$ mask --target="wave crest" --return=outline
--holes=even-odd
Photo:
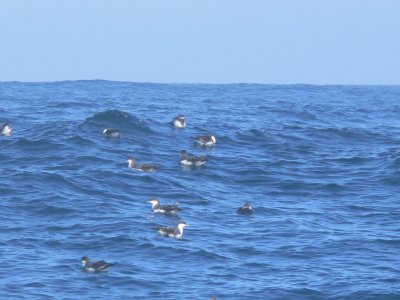
[[[127,129],[131,130],[134,129],[135,133],[141,132],[146,133],[153,133],[152,129],[142,120],[137,117],[130,114],[130,113],[114,109],[112,110],[108,110],[101,112],[96,113],[92,116],[87,118],[83,124],[83,126],[100,128],[99,130],[107,127],[111,127],[121,129]]]

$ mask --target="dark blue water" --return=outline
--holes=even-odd
[[[98,81],[76,81],[53,83],[0,83],[0,123],[10,121],[15,129],[11,137],[0,137],[0,210],[0,299],[206,299],[214,295],[219,299],[400,299],[400,86],[322,86],[300,85],[212,85],[146,84]],[[182,239],[164,238],[157,233],[157,226],[173,226],[179,218],[162,215],[152,215],[147,200],[157,196],[164,204],[179,201],[182,210],[179,216],[189,224]],[[112,262],[114,266],[105,273],[90,273],[82,270],[80,259],[83,255]],[[184,149],[195,155],[206,155],[209,160],[204,167],[185,169],[179,166],[179,152]],[[156,173],[140,173],[128,168],[126,161],[130,155],[142,163],[157,163],[163,167]],[[211,149],[202,149],[193,144],[195,135],[213,133],[217,138],[217,145]],[[179,113],[185,114],[188,126],[181,130],[172,129],[168,122]],[[122,139],[107,139],[101,133],[106,126],[118,127],[123,133]],[[247,201],[252,203],[255,211],[252,216],[237,215],[235,209]]]

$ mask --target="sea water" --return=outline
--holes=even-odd
[[[212,295],[218,299],[400,299],[400,86],[337,86],[230,84],[225,85],[193,84],[163,84],[98,81],[67,81],[51,83],[0,83],[0,123],[10,122],[14,130],[10,137],[0,136],[0,299],[209,299]],[[153,197],[165,204],[179,203],[181,210],[177,216],[153,214],[147,201]],[[114,264],[107,272],[96,273],[84,271],[79,260],[84,254],[95,260],[104,260]],[[188,224],[181,239],[163,237],[156,231],[159,226],[174,226],[180,218]],[[191,168],[179,166],[179,154],[183,149],[195,156],[205,156],[208,160],[204,166]],[[139,163],[153,163],[162,166],[156,173],[144,173],[128,168],[127,157],[135,157]],[[218,140],[214,147],[202,148],[194,143],[195,136],[213,134]],[[178,114],[185,114],[187,125],[185,129],[174,129],[169,122]],[[251,216],[238,215],[235,210],[246,202],[253,204],[254,212]],[[121,130],[121,139],[106,138],[102,133],[106,126]]]

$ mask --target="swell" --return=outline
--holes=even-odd
[[[111,127],[122,130],[123,135],[127,134],[130,136],[142,135],[140,136],[146,135],[153,134],[153,131],[150,126],[146,124],[146,122],[131,114],[130,113],[114,109],[112,110],[107,110],[97,113],[92,116],[87,118],[79,127],[85,130],[92,130],[97,129],[97,131],[102,132],[104,128]]]
[[[309,299],[396,298],[397,258],[399,243],[397,233],[399,178],[400,166],[397,106],[389,110],[399,95],[399,88],[391,88],[391,94],[385,94],[386,89],[306,86],[228,85],[164,85],[79,81],[48,84],[14,84],[3,99],[8,106],[1,119],[10,119],[16,126],[15,134],[8,138],[0,137],[2,171],[0,184],[3,239],[0,243],[4,257],[1,273],[5,283],[4,298],[22,296],[36,298],[57,295],[61,298],[125,298],[133,295],[142,299],[207,299],[213,294],[222,299]],[[79,259],[84,255],[113,262],[114,266],[109,272],[94,274],[81,270]],[[146,200],[156,196],[165,204],[178,202],[182,210],[178,216],[153,215]],[[181,240],[161,237],[157,231],[157,226],[174,226],[181,217],[189,224]],[[179,151],[183,149],[209,159],[204,167],[184,169],[179,164]],[[127,156],[135,156],[140,163],[157,163],[163,166],[160,171],[152,174],[136,172],[126,167]],[[209,133],[217,135],[217,144],[211,148],[202,148],[192,143],[195,136]],[[187,115],[188,127],[182,130],[173,129],[168,123],[177,111]],[[104,138],[102,131],[109,126],[122,130],[122,139]],[[236,209],[247,201],[253,204],[254,214],[250,216],[237,215]],[[372,105],[371,89],[385,108]],[[43,114],[33,113],[38,106],[46,107]]]
[[[25,153],[42,153],[46,151],[60,151],[63,149],[63,145],[57,142],[51,140],[47,138],[39,139],[33,139],[23,138],[18,140],[10,141],[4,148],[11,151],[19,151]]]

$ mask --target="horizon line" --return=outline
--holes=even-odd
[[[0,83],[26,83],[30,84],[51,83],[81,82],[90,81],[100,81],[120,83],[146,84],[175,85],[173,84],[186,85],[299,85],[322,86],[399,86],[400,83],[396,84],[388,84],[366,83],[300,83],[273,83],[251,82],[227,82],[223,83],[201,82],[163,82],[141,81],[113,80],[106,79],[68,79],[64,80],[40,81],[28,81],[14,80],[0,81]]]

